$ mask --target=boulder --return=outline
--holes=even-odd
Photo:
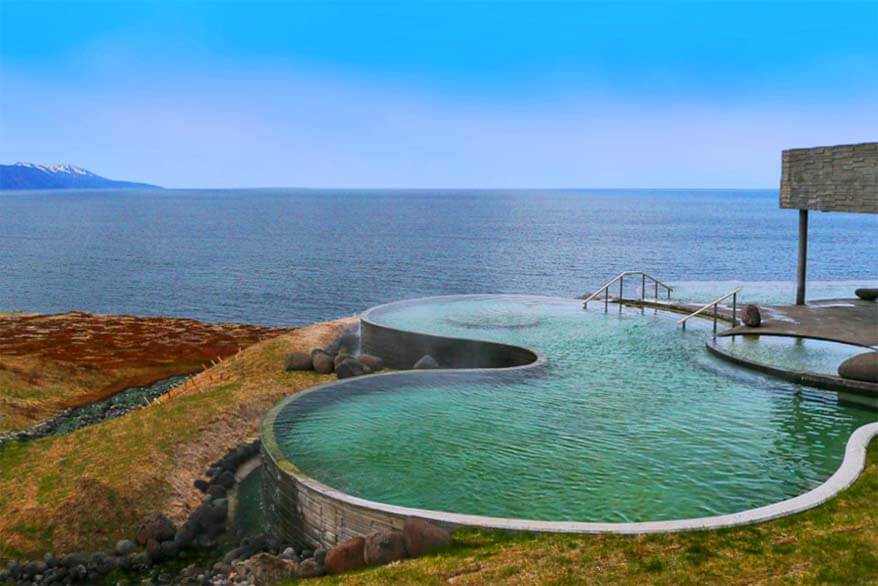
[[[303,352],[293,352],[285,356],[284,362],[285,370],[290,371],[303,371],[312,370],[313,366],[312,362],[312,358],[310,354]]]
[[[873,301],[878,300],[878,288],[859,288],[855,290],[855,295],[861,299],[869,301]]]
[[[878,383],[878,352],[874,351],[856,355],[842,362],[838,369],[839,376],[848,379]]]
[[[338,574],[349,571],[357,570],[365,567],[364,552],[365,540],[360,537],[356,537],[339,544],[328,551],[324,563],[325,571],[329,574]]]
[[[267,586],[282,583],[299,577],[299,563],[264,553],[260,553],[244,561],[233,564],[239,576],[256,586]]]
[[[212,499],[219,499],[226,498],[227,494],[227,489],[223,485],[219,484],[212,484],[207,488],[206,494],[210,495]],[[232,479],[234,480],[234,475],[232,475]]]
[[[442,367],[439,364],[431,355],[425,355],[417,361],[413,366],[413,369],[437,369]]]
[[[403,529],[404,542],[407,553],[411,557],[417,557],[451,545],[451,536],[448,531],[421,519],[411,517],[406,519]]]
[[[155,513],[144,519],[138,530],[136,537],[137,542],[141,545],[145,545],[151,539],[159,542],[173,539],[176,532],[176,528],[173,523],[168,517],[161,513]]]
[[[743,307],[741,313],[741,320],[743,324],[749,327],[760,327],[762,319],[758,306],[750,304]]]
[[[327,353],[321,350],[321,351],[312,353],[312,361],[314,370],[321,374],[330,374],[334,372],[335,365],[333,357]]]
[[[355,358],[349,357],[338,364],[335,369],[336,375],[338,379],[342,379],[364,375],[369,371],[357,360]]]
[[[384,369],[384,361],[380,357],[368,354],[362,354],[357,357],[358,361],[367,367],[372,371],[379,371]]]
[[[303,560],[299,564],[299,570],[298,574],[300,578],[308,578],[317,577],[323,575],[324,570],[318,561],[313,558]]]
[[[234,473],[229,470],[224,470],[216,479],[216,483],[220,485],[227,490],[231,489],[235,484],[235,477]]]
[[[406,550],[404,536],[402,532],[389,530],[381,530],[368,536],[365,541],[364,548],[364,560],[367,565],[381,565],[406,558]]]
[[[198,479],[193,482],[196,489],[203,493],[206,493],[210,485],[206,480],[202,479]]]

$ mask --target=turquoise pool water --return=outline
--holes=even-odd
[[[352,383],[312,393],[287,405],[274,425],[282,452],[306,474],[349,494],[385,503],[461,513],[548,520],[637,521],[685,518],[741,511],[801,494],[825,480],[839,466],[847,439],[854,429],[877,418],[875,412],[838,403],[834,395],[783,383],[732,367],[709,355],[703,347],[711,325],[706,321],[681,332],[673,316],[662,312],[594,308],[583,312],[580,302],[554,298],[511,296],[466,296],[391,305],[371,312],[370,320],[384,325],[441,335],[482,339],[528,346],[546,357],[545,366],[501,372],[406,373],[362,378]]]

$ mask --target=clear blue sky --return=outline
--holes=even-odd
[[[878,140],[878,2],[443,2],[69,2],[0,0],[0,162],[70,162],[108,176],[185,187],[255,186],[570,187],[776,187],[782,148]]]

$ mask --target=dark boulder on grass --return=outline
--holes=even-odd
[[[353,357],[350,357],[340,362],[335,370],[338,379],[344,379],[363,375],[369,373],[366,367]]]
[[[135,551],[136,546],[131,540],[124,539],[117,542],[115,546],[115,551],[117,555],[122,556],[126,556],[131,553]]]
[[[843,378],[868,382],[878,383],[878,352],[867,352],[865,353],[856,355],[842,362],[838,369],[838,374]]]
[[[448,546],[451,544],[451,536],[448,531],[421,519],[415,518],[407,518],[404,524],[403,532],[405,547],[409,556],[416,557],[429,553]]]
[[[365,565],[364,552],[365,540],[359,536],[348,540],[337,545],[328,551],[324,563],[325,570],[329,574],[338,574],[363,568]]]
[[[330,374],[334,372],[335,365],[334,364],[334,358],[329,354],[321,350],[322,351],[315,351],[312,355],[312,363],[315,371],[321,374]]]
[[[284,366],[286,371],[303,371],[312,370],[313,366],[312,362],[312,358],[310,354],[303,352],[292,352],[285,357]]]
[[[750,304],[743,307],[741,313],[741,320],[747,327],[758,327],[761,325],[762,319],[761,313],[758,306]]]
[[[382,530],[372,534],[366,538],[364,546],[364,560],[367,565],[381,565],[406,558],[406,550],[404,536],[402,532],[398,531]]]
[[[359,362],[369,368],[372,372],[383,370],[385,366],[384,361],[380,357],[368,354],[362,354],[357,357]]]
[[[878,288],[859,288],[855,290],[855,295],[863,300],[872,301],[878,300]]]
[[[430,355],[426,355],[421,358],[413,365],[413,369],[437,369],[441,367],[437,361]]]
[[[145,519],[141,524],[136,535],[136,539],[139,544],[144,545],[151,539],[159,542],[173,539],[176,532],[176,527],[168,517],[161,513],[154,513]]]
[[[334,366],[337,369],[343,361],[350,359],[356,359],[351,353],[343,352],[345,353],[340,353],[336,354],[333,358]]]

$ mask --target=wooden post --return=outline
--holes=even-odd
[[[797,282],[796,305],[805,305],[807,252],[808,228],[808,209],[799,209],[798,248]]]

